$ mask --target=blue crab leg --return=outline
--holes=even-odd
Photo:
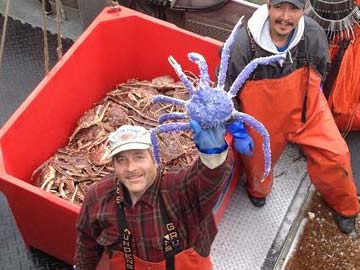
[[[171,56],[169,56],[168,59],[169,62],[174,69],[178,76],[185,86],[188,91],[189,91],[190,95],[192,95],[194,91],[194,87],[192,83],[187,77],[182,70],[182,69],[179,63]]]
[[[151,130],[151,140],[153,147],[154,158],[158,168],[162,167],[161,166],[161,162],[160,145],[158,141],[157,134],[160,133],[167,133],[175,131],[182,131],[191,130],[190,124],[188,123],[171,123],[167,124],[163,124]]]
[[[184,119],[188,116],[184,113],[175,112],[171,113],[167,113],[160,116],[158,120],[159,124],[163,124],[165,122],[169,120],[175,120]]]
[[[193,52],[191,53],[189,53],[188,56],[190,60],[198,65],[200,72],[200,83],[202,83],[204,85],[209,86],[210,84],[210,78],[208,72],[208,66],[203,56],[197,53]]]
[[[157,136],[157,128],[153,128],[152,130],[151,128],[151,140],[153,147],[153,153],[155,161],[156,164],[159,169],[161,166],[160,149],[160,147]]]
[[[228,66],[228,61],[229,59],[231,46],[233,45],[235,38],[235,34],[238,29],[242,25],[242,21],[244,17],[245,16],[242,16],[237,23],[233,29],[230,35],[223,45],[223,47],[221,55],[220,66],[219,68],[217,88],[223,90],[224,88],[226,77],[227,70]]]
[[[262,135],[263,139],[263,143],[264,161],[265,165],[263,179],[260,181],[262,181],[268,176],[271,169],[271,154],[270,141],[270,137],[267,130],[264,126],[263,124],[253,117],[247,114],[235,111],[234,110],[233,117],[234,119],[242,121],[250,126],[255,129],[258,133]]]
[[[170,96],[160,95],[156,95],[152,98],[152,102],[155,103],[161,103],[159,102],[167,103],[180,106],[185,107],[186,101],[181,100],[176,98],[168,97]]]
[[[234,97],[238,94],[237,93],[242,86],[251,74],[256,68],[259,65],[266,65],[277,62],[278,61],[284,60],[285,56],[284,54],[280,54],[276,55],[273,55],[265,57],[261,57],[254,59],[246,65],[246,66],[237,77],[233,83],[228,93],[229,93],[230,97]]]

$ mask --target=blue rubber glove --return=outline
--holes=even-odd
[[[190,124],[194,134],[193,139],[195,144],[199,151],[205,154],[217,154],[222,152],[227,149],[227,144],[225,140],[226,129],[224,125],[220,125],[216,127],[205,129],[203,129],[197,121],[191,119]]]
[[[243,124],[243,122],[239,121],[233,121],[233,122],[227,125],[226,127],[227,131],[231,133],[233,136],[233,145],[236,151],[246,156],[250,156],[253,154],[254,144],[253,140],[249,134],[248,133]]]

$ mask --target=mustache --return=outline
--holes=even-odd
[[[137,177],[141,176],[141,173],[139,172],[129,172],[124,174],[124,178],[128,178]]]
[[[121,175],[118,175],[115,171],[115,176],[117,180],[124,180],[128,178],[136,177],[140,177],[142,174],[139,172],[126,172],[120,176]]]
[[[275,22],[277,24],[285,24],[287,26],[293,26],[294,28],[295,24],[291,21],[280,19],[276,19]]]

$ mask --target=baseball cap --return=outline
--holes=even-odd
[[[151,138],[150,132],[143,127],[139,126],[123,125],[114,132],[110,133],[109,138],[109,158],[123,151],[129,150],[142,149],[146,149],[152,147]]]
[[[272,5],[276,5],[282,3],[290,3],[296,6],[297,8],[302,9],[305,7],[306,0],[270,0],[270,4]]]

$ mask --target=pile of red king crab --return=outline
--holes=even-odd
[[[165,113],[183,112],[183,108],[170,104],[156,104],[152,102],[154,96],[160,94],[181,99],[188,99],[188,93],[182,82],[176,82],[168,76],[155,78],[151,81],[142,81],[133,79],[119,85],[89,110],[80,118],[74,131],[70,137],[67,145],[58,149],[54,155],[47,160],[35,170],[32,176],[33,183],[41,189],[76,204],[81,204],[90,185],[100,180],[106,175],[113,172],[112,161],[107,157],[108,151],[108,135],[122,125],[126,124],[133,125],[139,125],[149,129],[157,127],[159,116]],[[162,166],[165,171],[171,168],[181,168],[193,163],[197,156],[197,152],[193,143],[191,131],[160,134],[159,139],[161,146]]]

